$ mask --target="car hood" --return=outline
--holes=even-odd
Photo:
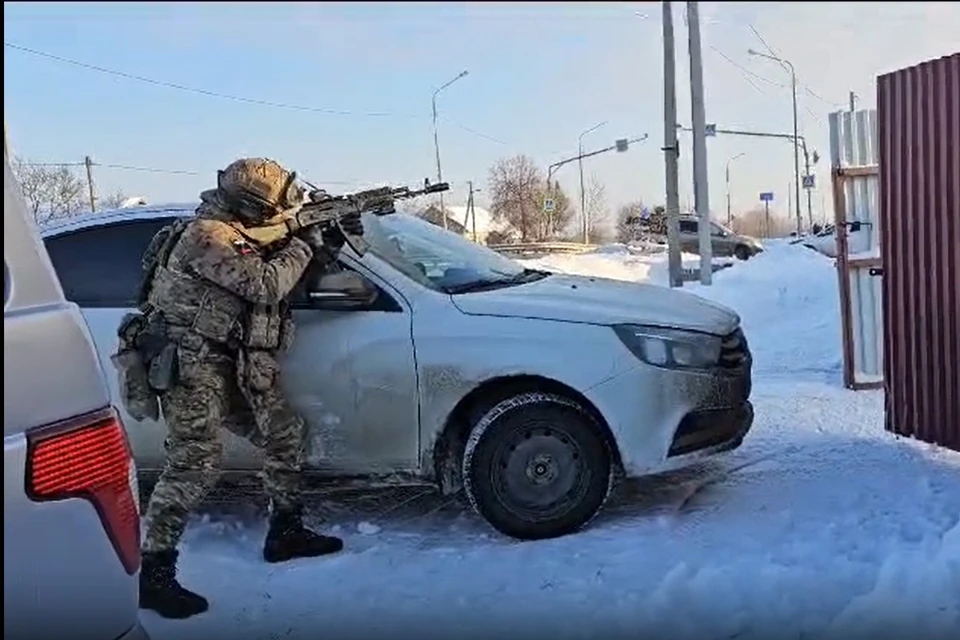
[[[685,329],[723,335],[730,333],[739,325],[740,318],[733,310],[693,294],[660,286],[620,281],[603,278],[558,274],[525,284],[487,291],[453,295],[452,299],[457,308],[465,314],[537,319],[578,323],[609,325],[628,323]]]

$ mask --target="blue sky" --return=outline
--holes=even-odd
[[[4,41],[95,66],[216,93],[305,107],[292,109],[218,98],[122,78],[4,47],[4,105],[13,153],[38,162],[81,161],[86,154],[101,163],[194,172],[173,174],[95,167],[95,182],[102,195],[119,189],[155,202],[191,200],[212,182],[216,170],[240,155],[265,155],[280,160],[311,180],[337,187],[388,181],[417,182],[435,173],[430,108],[432,90],[466,68],[470,73],[439,95],[440,136],[444,175],[453,184],[455,205],[465,201],[467,180],[484,189],[490,165],[501,157],[524,152],[542,167],[575,153],[579,134],[602,120],[608,123],[583,138],[588,150],[612,144],[614,138],[650,134],[647,143],[586,161],[586,172],[605,184],[610,207],[641,198],[650,203],[663,201],[662,57],[660,3],[31,3],[4,2]],[[875,75],[960,50],[960,3],[701,3],[707,120],[723,127],[790,133],[792,122],[788,74],[772,62],[747,55],[747,49],[767,50],[758,37],[795,65],[800,83],[800,126],[812,146],[827,156],[827,113],[846,106],[850,89],[862,98],[860,106],[875,106]],[[733,210],[755,207],[759,191],[775,191],[775,208],[785,215],[793,169],[790,142],[719,136],[708,143],[711,210],[725,209],[724,168],[729,158],[743,153],[730,167]],[[687,35],[680,2],[674,4],[677,41],[679,118],[686,124],[690,119]],[[689,135],[682,134],[681,201],[692,201]],[[827,203],[828,162],[825,157],[816,171],[821,188],[814,195],[815,217]],[[556,176],[572,196],[579,192],[575,163],[562,168]]]

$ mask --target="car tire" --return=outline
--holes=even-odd
[[[748,260],[752,255],[750,250],[747,246],[743,245],[738,245],[734,251],[734,256],[738,259],[744,261]]]
[[[565,535],[579,530],[595,516],[605,502],[613,483],[613,465],[610,449],[597,421],[577,403],[561,396],[538,392],[527,392],[499,401],[484,412],[475,423],[465,449],[462,470],[466,494],[475,511],[497,530],[505,535],[522,540],[546,539]]]

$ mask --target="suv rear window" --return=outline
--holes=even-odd
[[[156,232],[177,218],[171,217],[155,219],[128,221],[73,231],[45,239],[46,247],[67,299],[82,307],[96,307],[123,308],[136,306],[137,290],[141,276],[141,261],[143,253]]]

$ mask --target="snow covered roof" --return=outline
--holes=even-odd
[[[476,229],[478,233],[488,233],[491,231],[502,230],[502,225],[494,221],[490,211],[482,207],[474,206],[474,210],[476,221]],[[465,224],[465,228],[469,231],[473,230],[472,220],[467,220],[468,206],[445,206],[449,217],[461,224]]]

